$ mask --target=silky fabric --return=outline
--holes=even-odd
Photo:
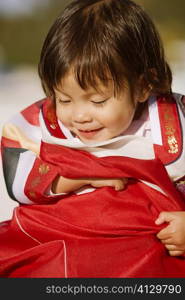
[[[180,193],[176,190],[167,173],[160,159],[144,160],[126,157],[109,156],[98,158],[91,154],[83,151],[46,143],[42,143],[40,155],[45,162],[57,166],[61,175],[72,178],[93,177],[111,178],[120,177],[125,177],[129,178],[127,187],[121,191],[117,191],[112,187],[102,187],[91,192],[77,195],[73,193],[65,195],[51,204],[23,206],[15,208],[12,220],[1,224],[0,231],[0,277],[113,277],[185,277],[185,257],[171,257],[159,239],[155,236],[167,224],[156,226],[155,221],[161,211],[179,211],[185,209],[185,203]],[[152,183],[155,187],[159,187],[160,191],[144,183],[145,181]],[[38,191],[35,197],[42,197]]]

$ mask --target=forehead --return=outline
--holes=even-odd
[[[114,86],[113,81],[112,79],[108,79],[105,85],[98,79],[96,79],[97,84],[94,86],[92,86],[90,85],[85,88],[82,88],[79,83],[78,80],[75,75],[74,72],[70,71],[71,72],[68,72],[62,80],[61,80],[56,89],[56,91],[66,93],[79,92],[83,94],[89,95],[98,94],[103,94],[112,93],[114,90]]]

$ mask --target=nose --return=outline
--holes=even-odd
[[[91,122],[92,120],[91,112],[86,108],[81,106],[75,106],[74,110],[73,111],[73,121],[76,123],[80,123]]]

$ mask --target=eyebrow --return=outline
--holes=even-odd
[[[62,90],[57,90],[57,93],[59,93],[63,94],[68,97],[71,97],[69,95]]]
[[[84,98],[91,97],[97,95],[104,95],[107,94],[102,91],[102,93],[99,92],[99,93],[95,91],[93,92],[88,92],[83,95]],[[66,96],[71,98],[71,96],[67,94],[64,90],[60,89],[60,92],[58,89],[57,92],[62,94]]]

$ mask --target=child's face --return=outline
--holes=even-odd
[[[56,113],[59,120],[76,136],[84,143],[99,142],[107,140],[120,135],[122,133],[128,128],[132,121],[138,101],[143,102],[144,100],[137,100],[132,98],[129,86],[124,86],[123,91],[119,96],[114,96],[113,86],[110,81],[110,86],[106,87],[100,86],[102,92],[100,93],[93,89],[84,90],[80,87],[75,79],[73,74],[69,73],[63,80],[62,85],[55,91],[56,95]]]

